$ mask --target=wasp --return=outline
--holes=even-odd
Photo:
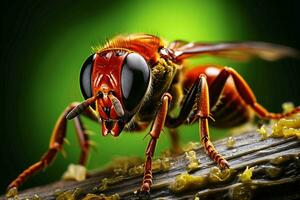
[[[34,173],[47,167],[54,159],[56,155],[62,148],[66,134],[67,120],[73,119],[80,145],[81,151],[79,162],[82,166],[86,164],[90,144],[87,132],[80,119],[81,114],[101,124],[103,136],[111,135],[117,137],[125,130],[143,131],[151,124],[150,133],[150,139],[145,153],[144,174],[140,191],[149,193],[152,182],[152,170],[151,165],[156,145],[163,127],[166,127],[171,130],[171,139],[174,148],[178,147],[178,136],[175,128],[183,124],[198,123],[200,139],[208,156],[222,168],[229,168],[229,164],[223,156],[219,154],[210,140],[208,123],[216,127],[235,127],[251,120],[255,114],[261,119],[279,119],[300,112],[300,106],[287,113],[274,113],[270,112],[257,102],[254,94],[245,80],[237,71],[229,67],[213,64],[202,65],[192,68],[187,68],[185,60],[189,58],[205,55],[223,57],[238,60],[248,60],[255,57],[270,61],[277,60],[286,57],[296,57],[299,53],[290,47],[261,42],[240,42],[208,43],[198,42],[190,43],[182,40],[178,40],[168,43],[156,36],[148,34],[130,34],[117,36],[98,49],[86,59],[81,69],[80,76],[80,86],[84,101],[71,103],[62,113],[57,121],[52,134],[48,151],[42,156],[40,160],[22,172],[8,187],[17,189],[24,181]],[[172,112],[177,106],[180,110],[176,116]]]

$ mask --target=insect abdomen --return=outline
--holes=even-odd
[[[211,114],[215,121],[210,123],[213,126],[221,128],[228,128],[237,126],[249,121],[253,118],[253,112],[249,108],[249,107],[243,100],[240,96],[234,84],[233,78],[229,77],[226,82],[220,97],[219,97],[218,101],[215,105],[211,105]],[[221,71],[222,67],[214,65],[205,65],[194,68],[190,70],[185,73],[185,79],[184,84],[185,88],[190,88],[192,84],[200,74],[204,74],[207,76],[207,80],[209,88],[212,83]],[[214,95],[213,91],[210,91],[210,95]]]
[[[253,118],[253,113],[249,108],[249,107],[243,100],[238,93],[234,85],[233,81],[231,77],[230,76],[225,85],[221,96],[217,104],[211,108],[211,113],[215,121],[211,123],[213,126],[223,128],[228,128],[237,126],[243,124],[247,122]]]

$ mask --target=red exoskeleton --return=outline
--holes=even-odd
[[[199,131],[200,139],[207,154],[222,168],[229,168],[229,164],[224,157],[217,152],[210,140],[208,122],[217,127],[232,127],[243,124],[253,118],[253,113],[264,119],[278,119],[300,112],[300,106],[285,114],[269,112],[257,102],[255,96],[247,83],[239,73],[232,68],[211,64],[198,66],[189,70],[185,66],[184,59],[204,55],[219,56],[237,60],[246,60],[256,57],[271,61],[290,56],[296,56],[297,52],[288,47],[260,42],[212,43],[190,43],[179,40],[168,44],[154,35],[142,34],[133,34],[126,36],[117,36],[100,48],[86,60],[82,67],[80,75],[80,84],[82,93],[85,99],[82,103],[72,102],[60,116],[53,130],[49,148],[40,160],[21,173],[8,187],[9,189],[18,187],[36,171],[46,168],[53,160],[62,147],[66,133],[67,119],[73,119],[81,148],[81,153],[79,163],[85,166],[89,150],[89,138],[79,116],[81,114],[97,122],[101,123],[103,136],[111,135],[115,137],[119,136],[122,130],[145,130],[151,122],[150,139],[146,152],[146,157],[144,167],[144,175],[141,188],[141,192],[150,192],[152,181],[152,172],[151,165],[157,141],[164,126],[171,130],[173,148],[178,148],[177,137],[174,129],[182,124],[199,123]],[[173,116],[169,113],[177,106],[181,107],[178,116]],[[211,117],[215,121],[210,121]]]

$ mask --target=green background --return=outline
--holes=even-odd
[[[2,192],[8,184],[13,179],[23,170],[38,159],[47,149],[52,129],[59,115],[70,102],[82,100],[79,85],[79,74],[82,63],[92,53],[91,46],[102,44],[108,39],[118,34],[142,32],[155,34],[169,41],[180,39],[191,41],[234,41],[257,40],[278,43],[294,47],[300,49],[299,34],[299,22],[296,11],[299,6],[299,2],[289,0],[289,4],[260,1],[241,2],[237,1],[201,1],[193,0],[181,1],[177,0],[161,1],[98,1],[88,0],[81,3],[67,0],[62,2],[26,1],[5,5],[2,18],[3,23],[1,33],[2,44],[1,63],[1,103],[2,107],[1,134],[1,155],[0,188]],[[280,111],[282,102],[291,101],[300,104],[299,85],[299,60],[287,59],[272,63],[257,60],[246,63],[239,63],[223,59],[209,58],[193,59],[192,64],[197,64],[211,62],[231,66],[238,70],[247,80],[257,96],[258,101],[273,111]],[[97,149],[91,151],[88,168],[93,169],[104,165],[117,156],[143,156],[149,138],[143,139],[146,133],[122,133],[118,138],[102,137],[100,125],[84,119],[88,128],[97,134],[90,138],[97,144]],[[26,183],[23,188],[46,183],[59,179],[69,163],[78,161],[79,155],[79,148],[74,131],[73,124],[69,123],[67,137],[71,145],[65,145],[67,156],[66,160],[59,154],[53,165],[44,172],[40,173]],[[180,128],[182,143],[199,140],[197,125],[188,127],[184,126]],[[169,138],[166,130],[159,139],[156,155],[163,150],[169,148]],[[229,131],[212,129],[211,134],[213,139],[224,137]]]

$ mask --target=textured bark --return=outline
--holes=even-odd
[[[216,148],[228,161],[232,170],[228,177],[215,182],[214,179],[208,178],[212,174],[211,170],[215,165],[204,152],[202,148],[197,147],[195,150],[197,158],[200,162],[200,167],[189,174],[198,177],[204,177],[205,181],[199,182],[192,184],[179,192],[170,188],[170,184],[174,183],[176,176],[187,172],[187,167],[189,161],[184,153],[171,159],[171,167],[166,170],[159,170],[152,175],[154,176],[150,199],[196,199],[204,199],[300,199],[300,142],[296,137],[288,138],[269,138],[265,140],[261,140],[260,135],[256,132],[249,132],[244,134],[234,137],[236,142],[233,148],[226,147],[227,138],[214,142]],[[44,186],[36,187],[19,192],[18,197],[20,199],[31,198],[54,199],[58,197],[61,199],[83,199],[88,194],[98,194],[91,199],[105,199],[99,194],[105,194],[107,197],[118,193],[109,199],[138,199],[140,196],[135,191],[139,190],[142,179],[142,174],[132,175],[124,174],[113,179],[106,185],[100,184],[105,177],[110,178],[117,176],[110,170],[92,174],[88,179],[80,182],[72,181],[60,181]],[[248,181],[241,181],[239,175],[245,170],[246,166],[252,167],[255,166],[253,173],[252,180]]]

